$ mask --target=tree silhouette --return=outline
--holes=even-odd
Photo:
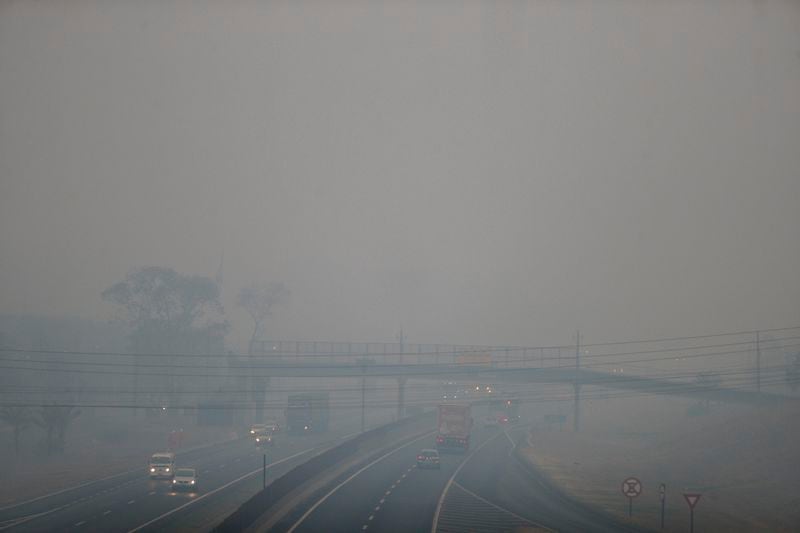
[[[13,432],[15,455],[19,455],[19,442],[21,434],[26,428],[30,426],[32,419],[31,414],[26,407],[14,406],[10,406],[0,409],[0,420],[11,427]]]

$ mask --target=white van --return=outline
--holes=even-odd
[[[148,471],[150,478],[173,478],[175,469],[175,454],[171,452],[159,452],[152,455],[149,461],[148,467]]]

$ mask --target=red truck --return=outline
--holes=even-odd
[[[471,415],[470,406],[467,404],[440,404],[438,407],[438,423],[437,421],[438,433],[436,439],[436,446],[439,451],[446,452],[448,451],[465,453],[469,448],[470,433],[473,421]]]

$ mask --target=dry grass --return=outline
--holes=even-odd
[[[658,529],[660,513],[658,485],[665,482],[667,490],[665,531],[687,531],[690,511],[681,494],[687,490],[704,494],[695,510],[695,531],[800,531],[800,491],[797,487],[797,476],[800,471],[799,439],[800,435],[800,408],[796,403],[777,410],[721,406],[714,406],[703,416],[686,416],[691,403],[685,400],[636,400],[600,402],[587,406],[584,426],[578,434],[535,426],[529,439],[531,446],[523,450],[525,455],[575,497],[627,520],[628,502],[619,489],[624,478],[634,476],[642,480],[643,492],[634,502],[632,521],[647,528]]]

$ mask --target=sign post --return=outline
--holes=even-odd
[[[694,530],[693,525],[693,514],[694,508],[698,502],[701,497],[701,493],[684,493],[683,495],[686,501],[690,508],[690,533],[693,533]]]
[[[641,483],[637,478],[633,477],[629,477],[623,481],[621,489],[623,494],[629,499],[629,517],[632,516],[632,502],[634,498],[640,495],[642,491],[642,487]]]
[[[666,487],[664,483],[661,483],[659,487],[659,496],[661,504],[661,529],[663,530],[664,526],[665,514],[665,491]]]
[[[267,459],[266,451],[263,451],[263,455],[262,484],[262,489],[267,487],[266,486],[266,462],[267,464],[266,457]]]

